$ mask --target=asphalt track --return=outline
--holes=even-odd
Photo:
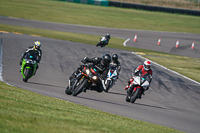
[[[145,60],[127,51],[108,48],[96,48],[95,46],[91,45],[53,39],[8,33],[1,34],[3,49],[3,56],[2,61],[3,67],[2,76],[4,81],[13,85],[44,95],[69,101],[107,112],[152,123],[169,127],[182,131],[190,133],[198,133],[200,130],[200,96],[199,98],[200,90],[200,85],[161,67],[153,63],[153,80],[150,89],[145,94],[141,100],[137,100],[135,104],[127,103],[125,100],[125,92],[123,89],[127,82],[127,79],[131,76],[130,72]],[[120,76],[115,86],[111,89],[109,93],[98,93],[94,91],[87,91],[86,93],[82,93],[76,97],[68,96],[64,93],[65,88],[68,84],[68,76],[81,64],[80,62],[83,57],[88,56],[93,57],[102,55],[104,53],[112,54],[117,53],[122,66]],[[35,40],[40,40],[42,43],[43,57],[36,75],[26,83],[22,82],[22,77],[19,72],[19,60],[22,53],[27,47],[32,45]],[[116,33],[112,33],[119,37],[128,38],[131,37],[124,34],[120,35],[117,28]],[[93,27],[96,29],[91,30],[91,34],[105,34],[105,32],[94,31],[97,29],[102,29]],[[177,33],[177,38],[186,35]],[[88,27],[82,26],[86,28],[84,31],[89,33]],[[186,34],[191,36],[191,38],[196,38],[191,34]],[[189,49],[185,49],[184,52],[189,52]],[[172,32],[174,39],[176,34]],[[44,22],[33,21],[33,22],[42,23]],[[82,29],[78,31],[85,33]],[[55,22],[50,24],[52,24],[56,26]],[[73,31],[73,27],[69,31]],[[160,32],[157,32],[159,37]],[[58,26],[64,24],[58,24]],[[65,27],[71,27],[69,25]],[[0,18],[0,23],[2,22]],[[29,24],[29,26],[34,24]]]
[[[77,33],[90,34],[95,35],[99,35],[104,36],[107,32],[111,34],[111,40],[113,36],[114,37],[117,37],[125,39],[129,38],[131,39],[128,43],[127,41],[127,46],[140,48],[158,51],[174,54],[191,57],[194,58],[200,58],[200,34],[177,33],[167,32],[148,31],[134,30],[122,29],[108,28],[100,27],[86,26],[76,25],[56,23],[45,22],[37,21],[22,19],[0,16],[0,23],[5,24],[20,26],[31,27],[36,28],[47,29],[51,30],[68,32]],[[137,42],[132,41],[136,33],[137,35]],[[161,45],[158,46],[157,44],[159,37],[161,40]],[[177,49],[175,46],[178,39],[179,41],[179,46]],[[191,49],[192,44],[194,41],[195,45],[194,49]]]

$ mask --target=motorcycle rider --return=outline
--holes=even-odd
[[[108,43],[110,39],[111,38],[109,33],[108,33],[104,36],[106,39],[105,45],[108,45]],[[103,38],[102,36],[100,40]],[[97,45],[96,47],[98,47]]]
[[[109,65],[111,60],[111,56],[108,54],[103,54],[102,57],[103,58],[97,57],[92,58],[86,57],[85,56],[81,62],[85,64],[88,63],[93,63],[91,64],[96,66],[95,67],[100,71],[98,71],[101,75],[102,80],[105,80],[107,77],[107,72],[109,68]],[[80,71],[83,69],[83,65],[80,65],[75,72],[71,75],[69,79],[71,80],[72,78],[76,77],[76,76],[79,72]],[[102,92],[103,90],[103,88],[98,89],[94,88],[90,88],[91,90],[95,90],[99,92]],[[86,92],[86,90],[83,91]]]
[[[106,45],[107,45],[110,39],[110,34],[108,32],[105,36],[105,37],[107,40],[105,44]]]
[[[134,76],[139,76],[139,74],[146,75],[147,75],[147,78],[146,78],[149,82],[149,87],[152,80],[152,75],[151,62],[149,60],[145,60],[147,61],[144,61],[143,65],[139,65],[135,70],[133,76],[133,77],[128,80],[128,85],[124,88],[127,93],[132,93],[133,89],[134,89],[134,85],[133,84],[130,88],[131,81],[132,83],[134,79]],[[144,90],[141,94],[140,96],[139,94],[139,99],[141,99],[141,96],[142,94],[145,95],[144,92]],[[146,90],[147,90],[150,88],[148,87]]]
[[[118,60],[118,55],[117,54],[113,54],[112,57],[111,61],[109,65],[109,66],[116,67],[118,76],[117,77],[118,80],[119,73],[121,69],[121,66],[119,61]]]
[[[42,55],[42,50],[40,49],[41,45],[41,42],[39,41],[35,41],[34,44],[34,46],[32,46],[28,47],[24,53],[23,53],[21,58],[20,61],[20,71],[21,73],[22,65],[21,67],[23,59],[27,53],[29,53],[33,52],[37,57],[37,58],[36,62],[39,63],[40,63],[40,62]],[[34,76],[39,66],[37,64],[36,70],[34,74]]]

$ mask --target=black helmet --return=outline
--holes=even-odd
[[[115,64],[118,60],[118,55],[117,54],[113,54],[112,56],[112,60]]]
[[[106,54],[102,55],[102,64],[106,66],[110,64],[111,60],[111,56],[109,54]]]

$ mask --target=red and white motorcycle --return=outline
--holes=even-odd
[[[136,100],[137,99],[141,96],[144,91],[147,90],[148,86],[149,88],[149,83],[148,79],[149,81],[149,76],[145,75],[140,75],[138,76],[133,76],[133,80],[130,85],[128,89],[126,97],[126,101],[129,102],[134,103]],[[133,90],[131,93],[130,90]]]

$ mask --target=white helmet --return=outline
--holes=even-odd
[[[35,41],[34,44],[36,46],[39,48],[41,47],[41,42],[39,41]]]
[[[148,60],[144,61],[144,64],[143,65],[145,70],[147,71],[151,69],[151,62]]]

